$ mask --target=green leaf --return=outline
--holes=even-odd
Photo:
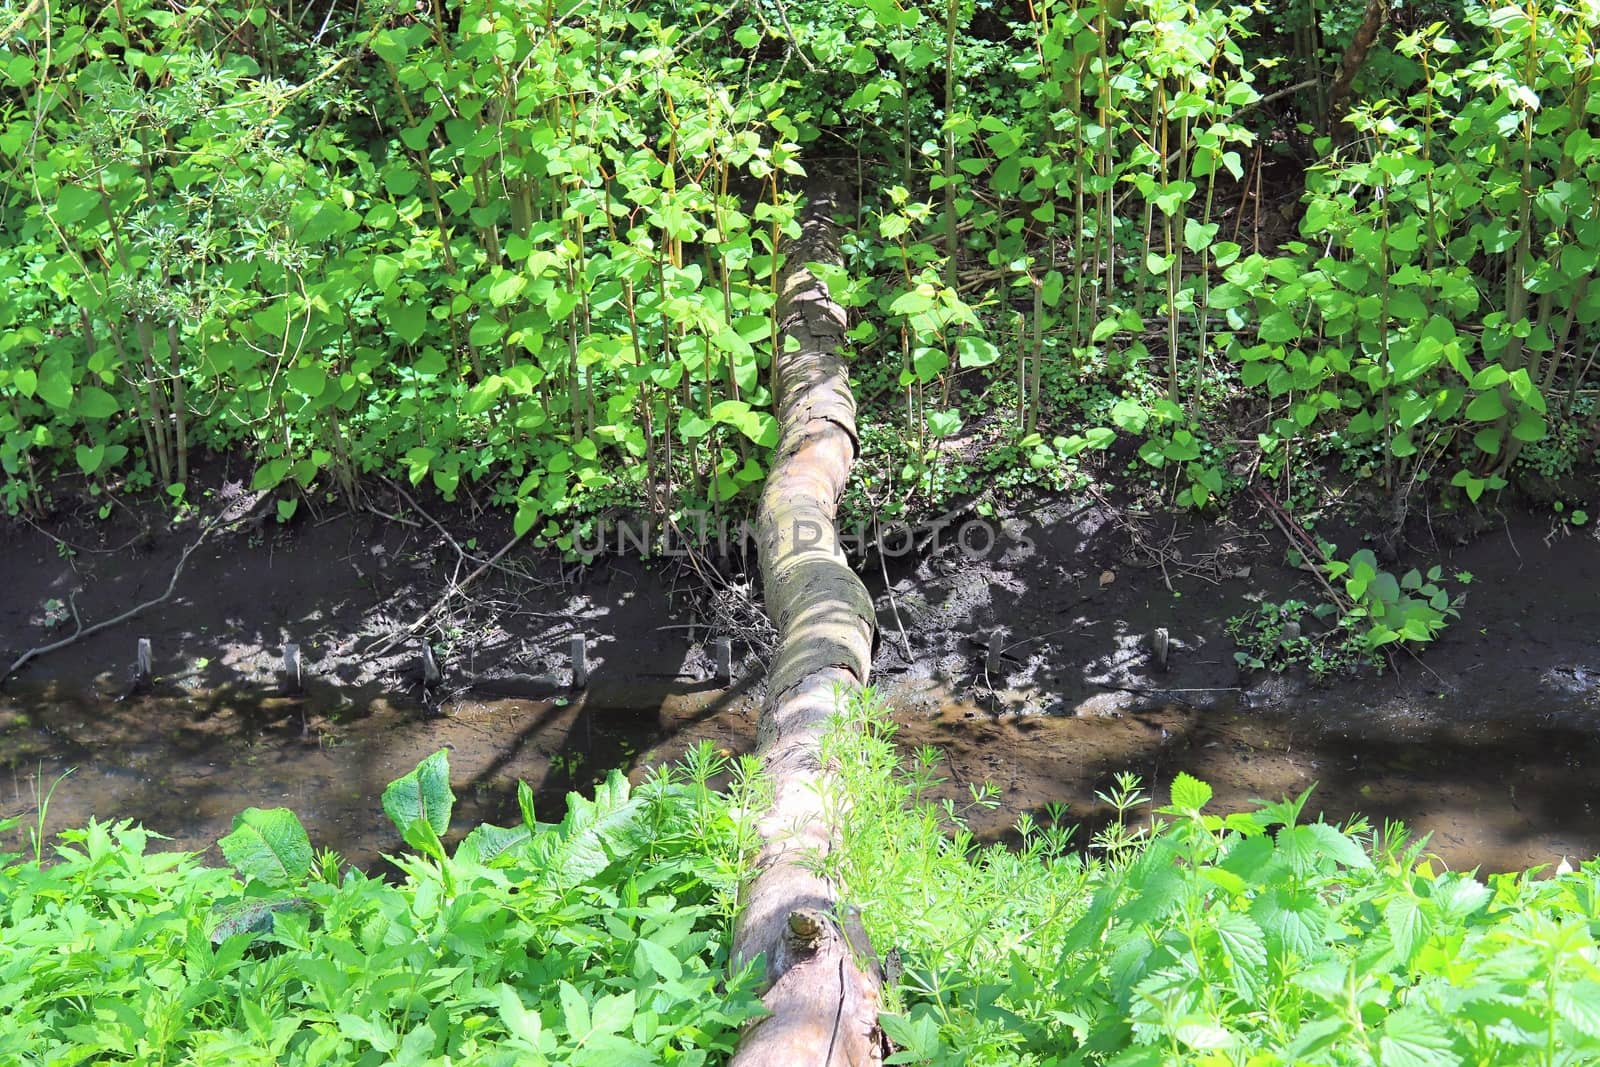
[[[219,840],[218,845],[230,864],[244,877],[272,886],[285,886],[302,882],[312,865],[312,850],[307,835],[297,816],[287,808],[263,809],[251,807],[234,817],[232,832]]]
[[[56,222],[64,228],[69,227],[85,218],[101,204],[100,192],[73,185],[65,185],[58,192],[53,212]]]
[[[541,1047],[542,1021],[539,1011],[528,1009],[522,1002],[516,990],[502,981],[495,986],[494,1000],[507,1031],[511,1036],[527,1043],[535,1049]]]
[[[92,446],[79,445],[75,447],[75,458],[80,469],[87,475],[92,475],[100,468],[105,456],[106,448],[104,444],[96,444]]]
[[[385,1054],[392,1052],[396,1047],[396,1032],[381,1020],[363,1018],[347,1013],[337,1013],[335,1017],[341,1034],[356,1041],[366,1042],[377,1052]]]
[[[1548,429],[1546,419],[1531,409],[1525,409],[1521,414],[1518,421],[1512,430],[1513,437],[1525,443],[1537,442],[1546,436]]]
[[[447,750],[441,749],[423,760],[408,774],[390,783],[382,795],[382,805],[385,812],[402,834],[416,819],[424,819],[439,836],[448,831],[451,812],[455,798],[450,788]]]
[[[285,375],[285,383],[289,389],[309,399],[315,400],[323,394],[327,385],[327,376],[323,367],[314,364],[307,366],[291,368]]]
[[[1261,320],[1258,330],[1258,337],[1261,342],[1272,344],[1281,344],[1297,339],[1302,335],[1299,323],[1292,314],[1282,311],[1276,311],[1267,315]]]
[[[1381,1067],[1456,1067],[1461,1061],[1453,1052],[1449,1033],[1444,1023],[1436,1016],[1426,1013],[1419,1007],[1406,1005],[1389,1015],[1384,1024],[1379,1046]]]
[[[949,359],[943,348],[931,347],[921,347],[914,350],[912,360],[917,379],[924,383],[932,382],[949,366]]]
[[[1211,800],[1213,793],[1212,788],[1206,783],[1184,772],[1180,772],[1172,782],[1171,791],[1171,802],[1173,807],[1186,812],[1202,810]]]
[[[1589,1037],[1600,1038],[1600,983],[1586,978],[1570,983],[1563,983],[1556,988],[1555,1004],[1558,1017]]]
[[[671,982],[679,981],[683,973],[683,966],[677,957],[666,948],[646,938],[640,938],[635,944],[635,950],[643,959],[653,973]]]
[[[450,463],[443,465],[436,465],[431,468],[432,478],[435,486],[444,498],[448,501],[453,499],[460,480],[460,467],[453,459]]]
[[[421,338],[427,326],[428,312],[427,305],[406,303],[386,305],[389,322],[396,334],[408,345],[414,345]]]
[[[1505,414],[1505,408],[1498,392],[1485,392],[1478,395],[1468,404],[1465,414],[1469,420],[1478,421],[1491,421],[1499,418]]]
[[[1327,912],[1325,907],[1314,893],[1304,890],[1297,890],[1285,885],[1273,885],[1264,891],[1252,904],[1251,915],[1266,933],[1269,943],[1278,953],[1308,960],[1315,952],[1323,939]]]
[[[1220,949],[1231,965],[1231,974],[1234,986],[1241,996],[1252,997],[1261,987],[1266,971],[1268,956],[1264,934],[1258,924],[1248,916],[1237,912],[1223,910],[1216,918],[1212,926]]]
[[[504,334],[506,330],[506,325],[498,319],[488,315],[480,315],[473,323],[469,331],[469,340],[471,344],[481,347],[491,345],[499,340]]]
[[[1450,485],[1465,489],[1470,500],[1475,503],[1482,495],[1488,484],[1488,480],[1474,476],[1467,470],[1460,470],[1452,478]]]
[[[117,400],[107,390],[94,386],[85,386],[78,391],[76,402],[76,410],[81,417],[92,419],[107,419],[119,413],[122,409]]]
[[[895,315],[910,316],[929,310],[935,305],[933,286],[924,283],[898,297],[890,304],[889,313]]]
[[[638,799],[631,797],[627,779],[618,771],[613,771],[606,782],[596,788],[593,801],[573,792],[567,795],[568,814],[557,829],[557,843],[548,859],[555,884],[561,888],[591,882],[616,861],[632,857],[647,843],[649,836],[645,807]]]
[[[959,365],[964,368],[975,368],[988,366],[999,360],[1001,356],[1000,350],[985,338],[969,335],[957,337],[956,344]]]
[[[929,431],[934,437],[942,438],[951,436],[960,431],[962,421],[958,410],[932,411],[927,413],[926,419]]]
[[[488,290],[491,303],[496,307],[501,307],[513,301],[521,294],[527,283],[525,277],[518,273],[507,272],[502,274],[491,283]]]
[[[1150,410],[1133,398],[1125,398],[1120,400],[1113,406],[1110,417],[1113,424],[1128,433],[1139,434],[1143,432],[1150,418]]]
[[[769,448],[777,446],[780,434],[780,427],[777,419],[769,413],[752,411],[736,423],[743,434],[757,445]]]
[[[1384,908],[1385,924],[1389,932],[1392,944],[1402,960],[1408,965],[1428,935],[1428,924],[1415,898],[1403,894],[1390,901]]]
[[[518,500],[518,507],[513,520],[513,526],[514,536],[521,537],[527,534],[537,522],[542,514],[542,508],[538,499],[526,497]]]
[[[564,980],[558,985],[558,995],[565,1027],[570,1036],[582,1038],[588,1035],[591,1029],[589,1004],[580,992],[570,983]]]
[[[420,377],[435,377],[446,372],[449,366],[445,354],[429,346],[413,361],[411,370]]]
[[[72,404],[73,390],[68,370],[64,367],[54,367],[48,363],[41,370],[38,377],[36,389],[37,395],[51,406],[65,411]]]
[[[937,1021],[925,1012],[918,1012],[914,1020],[904,1015],[883,1014],[878,1018],[885,1034],[903,1050],[890,1057],[885,1063],[900,1064],[913,1064],[943,1061],[943,1052],[940,1039],[940,1029]]]
[[[1185,246],[1191,251],[1200,252],[1210,247],[1220,227],[1218,223],[1203,224],[1191,218],[1185,220],[1183,237]]]
[[[394,283],[400,275],[402,267],[400,260],[392,256],[384,255],[378,255],[372,259],[372,273],[374,285],[381,291],[387,291]]]

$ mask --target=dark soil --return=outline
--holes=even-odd
[[[1591,531],[1515,514],[1463,545],[1416,528],[1400,557],[1476,574],[1460,620],[1418,658],[1400,654],[1393,670],[1315,684],[1297,675],[1241,675],[1224,623],[1262,599],[1319,598],[1309,576],[1286,566],[1279,532],[1244,504],[1230,523],[1138,515],[1088,497],[1055,500],[987,527],[992,539],[960,515],[910,555],[861,561],[881,611],[876,676],[908,746],[935,745],[945,751],[951,796],[985,780],[1001,789],[1002,808],[972,816],[981,837],[1002,840],[1018,814],[1061,800],[1090,829],[1106,814],[1100,792],[1120,769],[1138,772],[1159,798],[1172,774],[1186,770],[1214,784],[1220,809],[1317,787],[1309,808],[1342,818],[1356,812],[1432,834],[1431,849],[1452,866],[1510,869],[1600,853],[1600,816],[1590,802],[1600,746],[1600,545]],[[366,865],[399,845],[378,804],[383,785],[441,746],[451,748],[460,833],[480,820],[513,821],[517,778],[533,785],[546,819],[613,765],[643,770],[703,740],[728,753],[750,750],[762,689],[751,605],[681,557],[565,568],[546,554],[515,549],[423,628],[443,662],[444,681],[424,690],[419,635],[392,641],[505,540],[509,532],[465,514],[437,514],[456,533],[454,545],[427,516],[395,497],[375,511],[308,516],[287,529],[267,519],[212,535],[191,556],[168,602],[27,664],[0,692],[0,816],[35,817],[37,795],[70,769],[48,804],[47,830],[98,819],[132,818],[171,836],[174,847],[208,849],[244,806],[292,806],[317,842]],[[34,527],[13,521],[0,529],[0,645],[6,660],[86,625],[164,592],[196,523],[151,537],[107,523]],[[706,648],[713,620],[733,629],[741,659],[732,688],[718,681]],[[590,640],[590,682],[574,691],[566,646],[579,631]],[[155,680],[131,693],[135,640],[151,639]],[[283,674],[283,644],[300,644],[304,685],[297,691]],[[1165,671],[1150,650],[1158,627],[1171,642]]]

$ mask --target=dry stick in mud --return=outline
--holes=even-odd
[[[522,540],[523,534],[516,534],[496,552],[458,583],[453,582],[439,598],[420,616],[406,627],[377,642],[366,653],[374,657],[383,655],[400,642],[422,630],[442,608],[490,569],[495,567],[504,556]]]
[[[829,772],[820,761],[820,739],[840,697],[853,694],[867,681],[874,616],[870,598],[839,547],[834,514],[858,448],[854,401],[843,362],[836,350],[845,332],[846,314],[807,267],[808,262],[841,263],[832,217],[838,195],[830,189],[812,189],[800,238],[789,243],[777,307],[783,332],[775,373],[780,439],[756,519],[764,595],[779,638],[759,727],[758,751],[774,786],[774,801],[758,827],[763,843],[735,925],[733,953],[736,966],[764,957],[764,1002],[771,1013],[746,1032],[732,1062],[737,1067],[839,1067],[881,1063],[882,1043],[877,1024],[880,977],[858,923],[838,915],[834,887],[815,872],[815,859],[830,847],[833,835],[820,801]]]
[[[144,611],[163,603],[172,597],[189,558],[206,540],[209,535],[221,526],[235,525],[250,513],[267,494],[258,493],[248,500],[248,506],[241,511],[239,504],[232,505],[201,528],[195,539],[182,550],[164,592],[113,617],[85,627],[77,613],[74,593],[71,599],[73,616],[77,626],[73,634],[50,644],[30,648],[11,664],[0,676],[0,685],[8,680],[35,658],[69,646],[91,635],[113,627],[138,615]]]

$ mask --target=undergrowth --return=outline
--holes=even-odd
[[[842,712],[826,751],[839,773],[827,796],[843,845],[820,862],[859,913],[890,973],[882,1019],[895,1065],[1331,1065],[1578,1064],[1600,1057],[1600,863],[1487,877],[1445,870],[1399,827],[1309,819],[1307,794],[1238,813],[1212,813],[1209,786],[1182,773],[1159,808],[1127,774],[1104,797],[1115,816],[1082,842],[1056,811],[1019,820],[1013,847],[979,844],[963,822],[972,805],[994,805],[994,791],[976,787],[964,803],[936,802],[937,753],[903,754],[871,694]],[[536,822],[523,786],[524,820],[515,828],[478,827],[450,852],[441,845],[452,804],[443,752],[387,789],[383,805],[410,846],[392,883],[346,869],[332,853],[317,854],[289,811],[247,809],[220,845],[237,872],[203,866],[195,855],[148,851],[153,834],[125,822],[89,825],[0,862],[0,1063],[221,1064],[695,1064],[723,1062],[743,1024],[760,1014],[751,971],[727,971],[733,903],[763,792],[750,764],[728,765],[703,748],[633,791],[616,773],[555,826]],[[735,787],[718,793],[708,783],[732,769]]]
[[[1073,852],[1071,828],[1054,818],[1019,820],[1017,846],[980,845],[965,828],[962,805],[927,800],[936,778],[936,752],[897,755],[889,723],[869,707],[850,711],[831,751],[842,772],[837,812],[845,847],[827,860],[880,951],[897,951],[904,975],[889,993],[884,1027],[900,1047],[890,1063],[945,1065],[1351,1065],[1562,1064],[1592,1062],[1600,1055],[1600,970],[1594,932],[1600,913],[1600,863],[1542,878],[1531,872],[1489,876],[1445,870],[1399,827],[1308,819],[1308,794],[1225,815],[1208,811],[1211,787],[1183,773],[1173,782],[1167,804],[1155,809],[1128,775],[1105,797],[1116,818]],[[978,789],[969,803],[990,802]]]
[[[448,855],[439,844],[452,804],[443,752],[391,786],[383,803],[414,849],[393,859],[405,876],[395,884],[347,869],[330,853],[314,859],[303,828],[287,809],[247,809],[220,844],[243,876],[202,865],[194,855],[146,851],[154,834],[123,821],[62,833],[49,863],[6,856],[0,871],[0,1063],[295,1064],[700,1064],[720,1062],[732,1048],[739,1025],[759,1010],[749,974],[727,974],[728,919],[745,825],[738,795],[713,792],[706,783],[729,767],[703,748],[679,768],[661,772],[635,791],[616,773],[588,800],[572,794],[566,819],[554,826],[536,823],[525,785],[520,827],[479,827]]]

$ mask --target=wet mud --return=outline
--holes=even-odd
[[[1272,529],[1243,515],[1233,523],[1188,526],[1181,518],[1129,516],[1097,500],[1056,501],[993,525],[988,551],[967,552],[954,536],[906,555],[860,560],[880,609],[875,676],[908,749],[932,744],[944,753],[947,796],[964,797],[971,783],[993,783],[1002,805],[969,816],[980,838],[1006,841],[1018,815],[1064,802],[1084,844],[1110,810],[1099,798],[1119,771],[1135,771],[1158,798],[1180,770],[1212,783],[1219,811],[1314,788],[1309,811],[1403,822],[1451,867],[1508,870],[1600,853],[1600,816],[1592,802],[1600,740],[1600,541],[1536,516],[1513,517],[1463,546],[1418,534],[1401,555],[1476,574],[1460,620],[1418,659],[1401,655],[1394,671],[1319,684],[1302,677],[1240,673],[1224,623],[1262,598],[1316,597],[1307,576],[1286,566]],[[624,560],[581,570],[523,552],[426,626],[445,678],[425,692],[417,640],[394,641],[471,562],[426,522],[398,523],[373,515],[333,515],[283,531],[265,523],[196,550],[168,603],[30,664],[0,692],[0,816],[25,819],[0,845],[14,850],[49,792],[46,832],[95,818],[133,818],[169,836],[171,847],[207,851],[244,806],[291,806],[317,843],[370,867],[400,844],[380,810],[383,785],[441,746],[450,749],[460,833],[480,821],[514,821],[516,780],[533,785],[543,818],[558,818],[566,795],[621,765],[635,776],[703,741],[730,755],[752,748],[761,694],[760,634],[737,632],[737,683],[718,680],[706,646],[739,613],[709,609],[703,580],[684,559]],[[71,633],[73,610],[87,624],[160,592],[186,542],[184,531],[120,548],[113,531],[79,530],[72,553],[31,527],[0,530],[0,644],[10,655]],[[129,695],[135,638],[152,639],[155,683]],[[574,691],[565,647],[580,632],[591,647],[589,687]],[[297,692],[282,671],[282,645],[301,645],[305,688]],[[1167,634],[1165,661],[1153,652],[1157,629]]]

